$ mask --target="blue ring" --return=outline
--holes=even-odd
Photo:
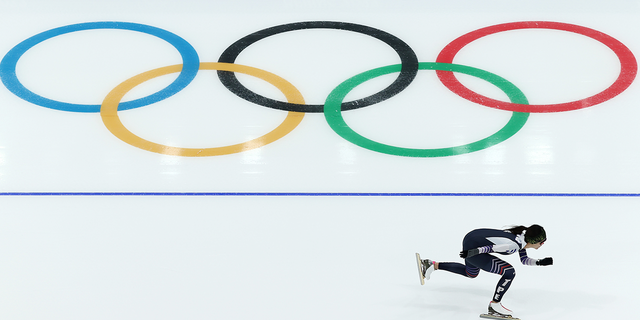
[[[199,69],[199,57],[194,48],[184,39],[172,33],[162,29],[142,24],[123,22],[90,22],[65,26],[52,29],[38,34],[23,41],[10,50],[0,62],[0,78],[7,89],[19,97],[27,101],[40,106],[63,111],[80,112],[99,112],[101,104],[77,104],[61,102],[49,99],[36,94],[24,87],[17,77],[16,72],[16,65],[21,56],[32,47],[46,40],[56,36],[77,31],[97,29],[119,29],[136,31],[155,36],[166,41],[177,49],[182,56],[183,68],[176,80],[163,89],[149,96],[126,102],[120,103],[118,110],[126,110],[145,106],[165,99],[177,93],[187,86],[195,77]]]

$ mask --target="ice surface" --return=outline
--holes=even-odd
[[[0,91],[0,314],[8,319],[476,319],[488,303],[498,277],[484,273],[473,280],[438,271],[421,287],[415,268],[414,252],[437,261],[457,261],[463,235],[473,228],[538,223],[547,229],[549,240],[540,250],[528,252],[533,258],[554,257],[554,267],[523,267],[515,256],[507,257],[519,274],[503,302],[522,319],[593,319],[631,316],[640,276],[623,268],[640,263],[633,251],[640,187],[640,148],[637,143],[640,95],[635,82],[622,94],[595,106],[567,112],[531,114],[523,128],[511,138],[485,150],[443,158],[415,158],[383,154],[359,147],[335,134],[321,113],[307,113],[299,126],[283,138],[261,148],[230,155],[194,158],[173,156],[139,149],[114,137],[104,125],[99,113],[78,113],[48,109],[20,99],[3,86]],[[0,56],[24,40],[46,30],[82,22],[117,21],[138,23],[168,30],[192,44],[202,62],[214,62],[233,42],[260,29],[301,21],[339,21],[365,25],[393,34],[413,48],[420,62],[434,62],[443,47],[461,35],[490,25],[520,21],[553,21],[584,26],[616,38],[635,54],[640,51],[638,39],[640,4],[636,1],[383,1],[194,1],[72,1],[23,0],[0,3]],[[453,61],[492,72],[515,84],[532,103],[568,102],[595,94],[613,83],[622,68],[614,53],[598,41],[569,32],[535,29],[503,32],[480,39],[461,50]],[[91,30],[62,35],[37,44],[17,62],[17,77],[30,90],[47,98],[76,103],[101,104],[106,95],[123,81],[148,70],[181,63],[180,53],[164,41],[142,33],[120,30]],[[492,135],[508,122],[513,113],[477,105],[457,96],[442,85],[433,71],[421,70],[406,91],[376,105],[343,113],[345,122],[359,134],[381,143],[410,148],[442,148],[469,143]],[[190,85],[172,97],[149,106],[118,112],[124,126],[144,139],[171,146],[203,148],[241,143],[268,133],[282,122],[287,113],[251,104],[222,87],[214,71],[201,71]],[[238,56],[238,63],[267,70],[294,84],[308,103],[320,104],[339,83],[364,71],[401,62],[395,51],[372,37],[347,31],[313,29],[275,35],[250,46]],[[159,91],[178,77],[174,73],[146,82],[125,95],[127,101]],[[284,100],[284,93],[259,79],[239,74],[240,82],[271,99]],[[393,82],[395,74],[368,81],[348,95],[348,100],[368,96]],[[492,98],[506,101],[505,93],[482,80],[459,75],[460,82]],[[310,193],[306,196],[174,195],[186,193]],[[424,195],[367,196],[363,193],[420,193]],[[498,196],[494,194],[549,194],[545,196]],[[449,196],[430,196],[426,193],[445,193]]]

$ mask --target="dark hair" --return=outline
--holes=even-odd
[[[519,235],[526,231],[525,236],[525,241],[532,244],[546,241],[546,233],[543,227],[539,225],[534,224],[529,227],[521,226],[515,226],[505,230],[514,234]]]

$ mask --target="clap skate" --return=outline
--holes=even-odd
[[[434,262],[428,259],[422,260],[420,257],[419,253],[416,253],[416,257],[418,269],[421,285],[424,285],[425,281],[430,279],[430,275],[435,269]]]
[[[517,320],[521,320],[518,318],[513,318],[511,310],[505,308],[501,303],[497,302],[491,302],[488,308],[488,313],[480,315],[480,318],[492,319],[496,319],[500,320],[504,319]]]

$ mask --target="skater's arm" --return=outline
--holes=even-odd
[[[523,265],[527,265],[531,266],[536,265],[537,259],[535,259],[529,258],[525,249],[521,249],[519,252],[520,260]]]
[[[540,259],[535,259],[529,258],[527,254],[525,249],[522,249],[519,251],[520,259],[523,265],[528,265],[532,266],[536,265],[543,266],[552,265],[553,263],[553,259],[549,257],[548,258]]]

